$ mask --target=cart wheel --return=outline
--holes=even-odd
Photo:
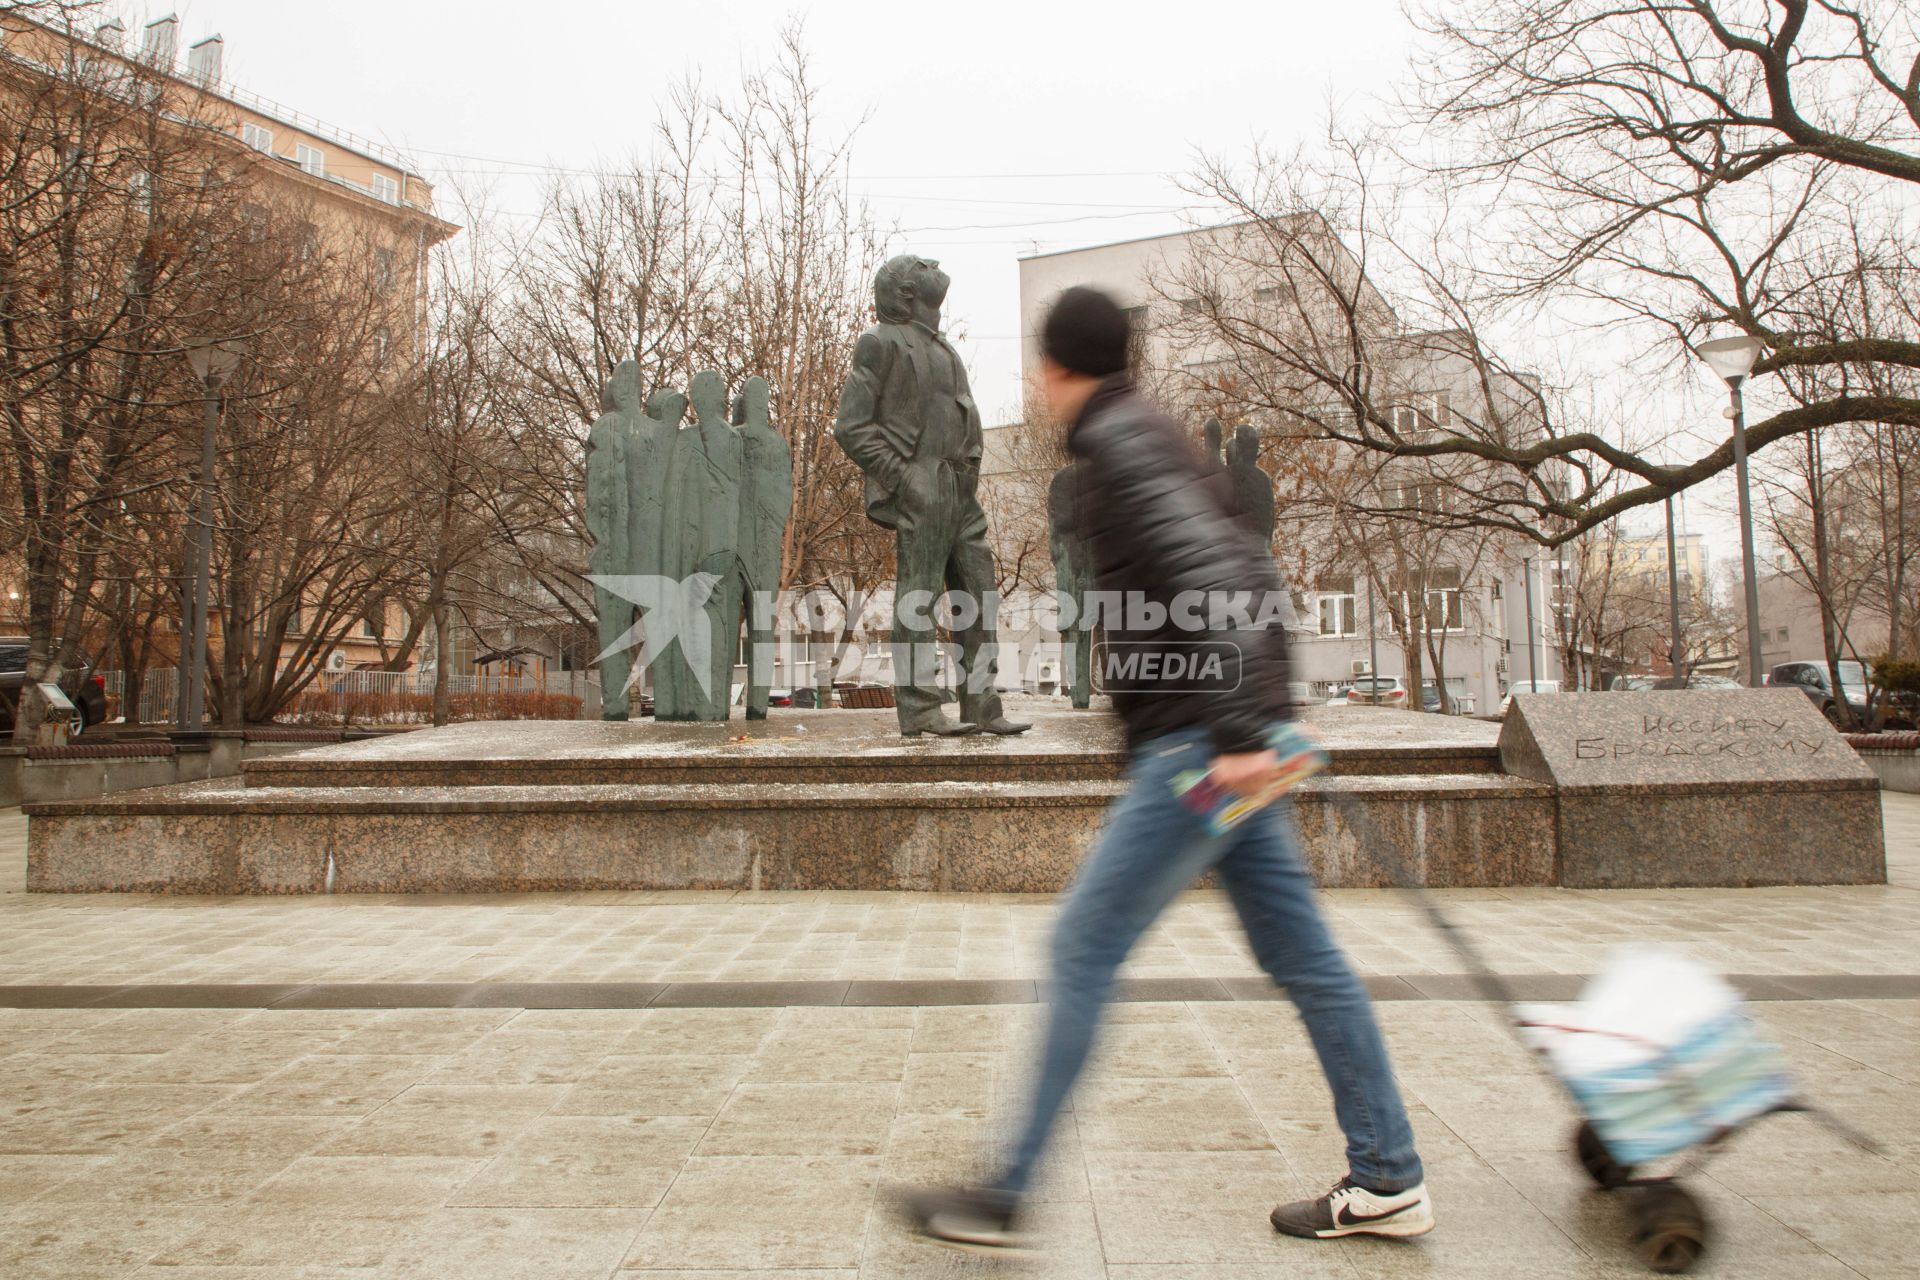
[[[1606,1190],[1616,1189],[1628,1183],[1633,1175],[1633,1167],[1616,1161],[1589,1121],[1582,1121],[1574,1136],[1575,1151],[1578,1161],[1597,1186]]]
[[[1666,1275],[1689,1271],[1706,1249],[1708,1229],[1703,1211],[1693,1196],[1676,1182],[1662,1181],[1645,1185],[1633,1203],[1633,1244],[1639,1260],[1652,1270]]]

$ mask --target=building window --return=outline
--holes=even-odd
[[[1204,309],[1202,300],[1198,298],[1188,298],[1180,300],[1179,305],[1182,314],[1193,315],[1201,314]]]
[[[297,145],[295,159],[301,169],[314,176],[325,177],[327,172],[324,151],[303,143]]]
[[[1382,494],[1388,506],[1400,510],[1436,515],[1444,513],[1450,506],[1445,486],[1438,482],[1423,482],[1391,487]]]
[[[1424,613],[1421,624],[1426,632],[1461,631],[1465,630],[1465,614],[1460,572],[1457,568],[1439,567],[1425,574],[1426,587],[1422,593]],[[1388,602],[1388,611],[1394,632],[1400,635],[1412,617],[1411,593],[1402,588],[1391,595]]]
[[[391,346],[391,335],[389,330],[382,328],[374,333],[373,347],[374,368],[378,371],[382,371],[387,367]]]
[[[242,139],[245,145],[260,152],[271,154],[273,150],[273,131],[268,128],[249,122],[243,124]]]
[[[1427,440],[1452,427],[1450,393],[1449,392],[1417,393],[1409,398],[1408,402],[1393,408],[1394,431],[1416,442]]]
[[[1323,636],[1351,636],[1357,633],[1357,610],[1352,578],[1321,582],[1316,589],[1316,604],[1318,633]]]
[[[393,249],[379,248],[374,251],[373,278],[374,289],[377,293],[384,294],[391,292],[395,279],[395,257]]]
[[[318,229],[312,224],[308,223],[302,226],[299,233],[296,250],[297,260],[302,263],[310,262],[319,255]]]
[[[1461,631],[1465,629],[1465,616],[1461,590],[1456,586],[1429,590],[1426,594],[1427,624],[1430,629],[1443,629],[1449,631]]]
[[[400,203],[398,181],[383,174],[375,174],[372,181],[372,190],[375,197],[388,204],[396,205]]]

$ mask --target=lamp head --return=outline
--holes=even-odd
[[[184,350],[194,375],[202,382],[217,384],[225,382],[237,366],[244,351],[244,342],[231,340],[189,342]]]
[[[1736,385],[1749,376],[1765,345],[1757,338],[1745,334],[1707,341],[1698,345],[1694,350],[1722,379],[1732,385]]]

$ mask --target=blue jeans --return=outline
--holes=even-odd
[[[1209,870],[1216,871],[1238,914],[1261,966],[1296,1004],[1333,1093],[1336,1116],[1348,1141],[1349,1173],[1362,1185],[1379,1192],[1400,1191],[1423,1180],[1421,1162],[1367,993],[1330,935],[1318,908],[1315,886],[1299,859],[1289,800],[1284,799],[1249,817],[1225,836],[1209,836],[1201,819],[1175,797],[1170,782],[1180,771],[1205,768],[1213,751],[1203,728],[1170,733],[1141,745],[1128,768],[1129,790],[1116,802],[1064,902],[1052,939],[1053,988],[1043,1062],[1025,1129],[998,1187],[1017,1196],[1025,1191],[1060,1107],[1085,1064],[1117,968],[1142,934],[1183,889]]]

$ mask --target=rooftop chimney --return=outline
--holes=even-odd
[[[217,33],[203,39],[190,47],[188,58],[188,77],[211,87],[222,79],[224,43],[223,37]]]
[[[177,55],[179,23],[176,16],[170,14],[147,24],[145,28],[142,55],[145,60],[158,69],[169,72],[173,70]]]
[[[95,35],[96,42],[106,48],[118,50],[123,46],[126,29],[121,21],[114,19],[100,25],[97,29]]]

